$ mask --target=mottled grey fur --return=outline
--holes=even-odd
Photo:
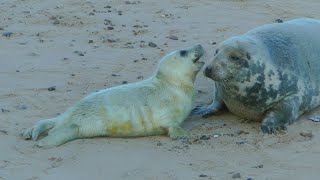
[[[320,21],[313,19],[296,19],[282,23],[278,23],[265,25],[254,29],[241,36],[233,37],[223,42],[218,49],[214,58],[206,68],[204,74],[215,81],[216,88],[214,102],[208,106],[196,107],[191,114],[207,116],[216,113],[225,105],[234,115],[251,120],[262,120],[261,128],[264,133],[273,133],[286,128],[286,125],[294,122],[300,115],[313,109],[320,105],[319,89],[320,85]]]

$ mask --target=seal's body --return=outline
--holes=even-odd
[[[203,53],[203,48],[199,45],[189,49],[173,52],[164,57],[160,62],[156,73],[150,78],[141,82],[114,87],[94,93],[85,98],[77,104],[58,117],[56,118],[40,121],[31,128],[25,131],[23,135],[25,139],[31,139],[36,140],[40,134],[47,130],[49,135],[38,142],[37,146],[57,146],[77,138],[81,138],[101,136],[122,137],[131,137],[168,134],[172,138],[184,138],[188,136],[187,132],[183,130],[180,126],[191,111],[195,92],[194,85],[195,77],[204,64],[203,62],[197,62]]]
[[[262,120],[261,130],[265,133],[272,133],[278,130],[285,129],[285,125],[293,122],[303,113],[311,110],[320,105],[320,74],[320,21],[312,19],[298,19],[279,24],[270,24],[262,26],[252,30],[241,36],[233,37],[223,42],[217,50],[214,58],[206,68],[204,74],[215,81],[216,89],[217,89],[215,99],[212,104],[206,107],[197,107],[193,110],[193,114],[202,115],[214,114],[225,105],[232,113],[240,117],[252,120]]]

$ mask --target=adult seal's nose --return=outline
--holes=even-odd
[[[204,71],[204,75],[207,77],[210,77],[212,73],[213,69],[212,67],[208,66],[207,66]]]
[[[197,57],[199,57],[203,55],[204,51],[203,47],[199,44],[200,45],[197,45],[194,47],[197,55]]]

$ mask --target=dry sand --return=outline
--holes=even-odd
[[[306,120],[309,116],[320,113],[319,109],[300,118],[298,122],[291,126],[286,134],[272,135],[261,135],[258,123],[248,123],[228,113],[206,119],[192,118],[187,120],[184,127],[192,132],[192,138],[189,142],[172,141],[166,137],[152,137],[127,139],[101,138],[75,140],[59,147],[48,149],[33,148],[34,142],[22,140],[19,135],[26,128],[32,126],[37,120],[53,117],[62,112],[89,93],[101,89],[118,85],[126,81],[130,83],[138,81],[151,75],[160,57],[170,51],[200,43],[207,49],[206,62],[210,61],[218,43],[231,36],[238,35],[260,25],[273,22],[279,18],[285,20],[301,17],[320,18],[319,14],[320,4],[318,0],[267,1],[261,0],[158,0],[142,1],[62,0],[0,0],[0,33],[13,32],[10,37],[0,36],[0,179],[19,180],[30,179],[90,179],[94,180],[139,179],[180,179],[232,179],[241,176],[237,179],[319,179],[320,171],[320,124]],[[205,104],[211,101],[213,84],[211,80],[205,78],[200,74],[197,80],[197,104]],[[47,91],[50,86],[56,86],[56,91]],[[149,42],[155,43],[158,47],[149,47]],[[179,40],[167,38],[175,35]]]

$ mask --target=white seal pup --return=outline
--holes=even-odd
[[[205,69],[204,74],[215,81],[216,88],[215,97],[211,105],[196,107],[191,113],[195,115],[202,115],[206,116],[216,113],[225,106],[234,114],[245,119],[262,121],[261,127],[262,133],[274,133],[280,130],[286,129],[286,125],[292,123],[297,120],[300,115],[313,109],[320,105],[320,74],[320,20],[307,19],[295,19],[284,23],[268,24],[254,29],[240,36],[233,37],[223,42],[216,51],[215,57]]]
[[[26,139],[30,139],[37,140],[38,136],[49,130],[47,136],[37,142],[37,146],[41,147],[46,146],[58,146],[74,139],[102,136],[119,137],[135,137],[140,136],[163,135],[167,134],[173,139],[189,137],[189,133],[181,128],[181,124],[191,112],[195,93],[194,83],[196,76],[205,63],[198,61],[203,54],[204,50],[200,44],[191,48],[184,50],[179,50],[171,53],[162,58],[154,75],[148,79],[140,82],[110,88],[91,94],[59,116],[55,118],[38,121],[34,126],[27,130],[21,135]]]

